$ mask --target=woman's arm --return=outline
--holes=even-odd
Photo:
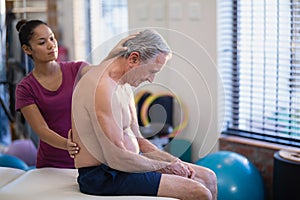
[[[124,47],[124,44],[129,40],[135,37],[140,33],[138,32],[139,33],[135,33],[128,36],[120,40],[115,47],[111,50],[107,56],[102,62],[106,61],[119,55],[123,52],[127,50],[127,47]]]
[[[76,143],[71,142],[69,141],[68,143],[68,139],[61,136],[49,128],[39,110],[35,104],[32,104],[21,108],[21,111],[26,120],[29,124],[33,130],[39,137],[41,140],[47,143],[52,146],[60,149],[67,150],[70,152],[74,152],[78,151],[78,147],[77,147]]]
[[[122,46],[129,40],[135,37],[140,33],[134,33],[136,34],[132,34],[122,39],[118,42],[104,59],[103,59],[99,65],[88,65],[84,67],[83,68],[81,71],[81,76],[83,75],[93,67],[100,66],[102,65],[100,64],[119,55],[123,52],[127,50],[127,47]]]

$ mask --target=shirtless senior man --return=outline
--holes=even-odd
[[[156,32],[152,30],[145,30],[124,44],[127,50],[117,57],[100,64],[101,66],[92,69],[80,79],[74,90],[72,106],[72,125],[73,139],[81,148],[75,159],[75,166],[79,171],[78,181],[81,192],[93,195],[140,195],[170,197],[189,200],[196,199],[217,199],[217,185],[215,173],[207,168],[184,162],[168,153],[159,149],[140,134],[131,86],[137,87],[141,83],[145,81],[153,82],[155,76],[163,67],[171,56],[171,50],[163,38]]]

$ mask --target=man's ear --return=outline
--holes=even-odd
[[[31,55],[32,54],[32,50],[30,46],[24,44],[23,46],[22,44],[22,48],[24,52],[28,55]]]
[[[128,58],[128,63],[131,68],[136,66],[140,65],[140,53],[138,52],[131,52]]]

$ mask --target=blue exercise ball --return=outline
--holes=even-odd
[[[218,192],[218,200],[263,200],[265,195],[264,194],[264,184],[261,176],[259,172],[255,166],[245,157],[237,153],[229,151],[220,151],[218,152],[212,153],[197,161],[196,163],[197,165],[206,167],[212,170],[216,173],[217,178]]]
[[[27,164],[25,162],[18,158],[18,157],[6,154],[0,154],[0,167],[8,167],[20,169],[28,171],[27,170],[29,169]]]

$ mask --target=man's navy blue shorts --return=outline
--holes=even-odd
[[[161,173],[157,172],[133,173],[129,173],[116,170],[109,167],[103,164],[102,165],[91,167],[78,168],[79,175],[77,179],[79,186],[81,192],[92,195],[129,195],[136,195],[157,196],[157,194],[161,178]]]

